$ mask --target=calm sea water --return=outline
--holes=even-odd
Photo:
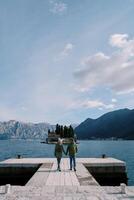
[[[110,157],[110,156],[115,158],[120,159],[125,161],[127,165],[128,176],[129,180],[129,185],[134,185],[134,141],[81,141],[78,145],[78,149],[79,151],[77,157],[99,157],[103,154],[105,154]],[[24,157],[54,157],[54,145],[49,145],[40,143],[40,141],[36,141],[18,140],[0,140],[0,159],[1,161],[9,158],[16,157],[17,154],[21,154]]]

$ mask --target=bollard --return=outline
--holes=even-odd
[[[126,193],[126,184],[122,183],[120,185],[121,189],[121,193],[124,194]]]
[[[102,158],[106,158],[106,154],[102,154]]]
[[[20,159],[21,157],[21,155],[17,155],[17,158]]]
[[[5,193],[8,194],[9,194],[11,189],[11,185],[10,184],[6,184],[5,187]]]

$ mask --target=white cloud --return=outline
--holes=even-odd
[[[49,1],[50,5],[50,12],[52,12],[54,14],[63,14],[67,9],[67,4],[63,3],[62,1],[56,0],[51,0]]]
[[[75,46],[71,43],[67,43],[64,48],[55,58],[56,61],[62,60],[63,59],[69,55],[72,51],[74,47]]]
[[[83,106],[87,108],[99,108],[112,109],[114,108],[114,104],[106,104],[101,101],[97,100],[90,100],[88,101],[83,103]]]
[[[99,100],[89,100],[79,101],[80,100],[73,102],[69,105],[68,104],[68,109],[73,109],[84,108],[88,109],[91,108],[96,108],[100,110],[107,109],[109,110],[114,109],[115,105],[114,102],[110,104],[107,104]]]
[[[62,52],[61,51],[61,55],[66,56],[71,52],[73,48],[73,44],[71,43],[67,43],[64,48]]]
[[[115,34],[110,37],[110,44],[113,46],[117,47],[117,50],[114,52],[109,56],[108,56],[101,52],[94,55],[88,57],[82,61],[82,68],[78,70],[74,73],[75,76],[78,81],[77,88],[79,88],[81,92],[82,91],[90,90],[91,88],[95,88],[100,86],[104,86],[105,87],[110,88],[117,93],[128,93],[134,91],[134,43],[134,39],[130,40],[127,34]]]
[[[110,39],[110,44],[113,46],[117,47],[121,47],[121,48],[126,46],[128,42],[128,35],[126,34],[115,34],[111,36]]]
[[[114,98],[113,97],[111,101],[114,103],[118,102],[116,101],[118,100]]]

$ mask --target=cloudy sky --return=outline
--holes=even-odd
[[[114,110],[122,108],[134,108],[134,27],[133,23],[134,15],[134,0],[52,0],[0,0],[0,121],[14,119],[23,121],[38,122],[61,123],[65,124],[81,122],[89,117],[96,118],[105,113]]]

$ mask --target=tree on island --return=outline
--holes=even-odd
[[[56,124],[56,128],[54,132],[55,134],[60,136],[62,138],[74,138],[74,130],[72,126],[70,124],[69,128],[68,126],[64,126],[64,128],[62,125]],[[49,129],[48,132],[49,133],[51,133]]]

